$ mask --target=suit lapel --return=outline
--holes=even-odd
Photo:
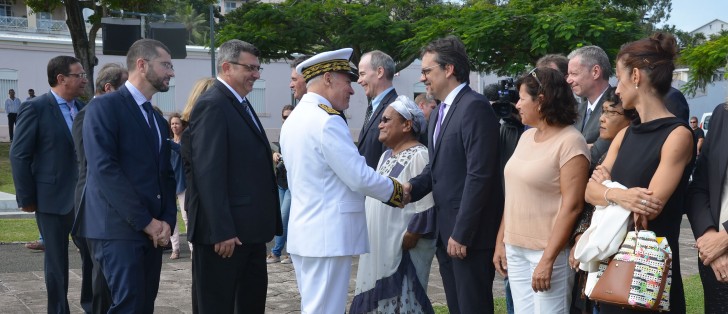
[[[125,86],[122,86],[119,91],[119,92],[123,99],[122,101],[124,106],[129,110],[133,120],[137,123],[140,129],[144,131],[145,137],[148,145],[150,149],[154,152],[156,157],[159,152],[154,150],[158,148],[157,147],[158,138],[157,137],[156,130],[152,128],[152,132],[146,130],[150,128],[147,121],[141,111],[138,105],[129,91]],[[155,115],[155,121],[158,121],[156,117]],[[154,115],[154,111],[152,114]],[[161,129],[160,132],[161,135]]]
[[[52,112],[57,124],[61,127],[62,131],[61,131],[66,137],[71,145],[73,145],[73,140],[71,132],[68,127],[59,105],[54,95],[50,91],[46,95],[49,99],[49,101],[45,103],[49,104],[51,112]]]
[[[387,106],[396,99],[396,91],[397,90],[393,89],[383,97],[376,110],[372,114],[370,119],[361,131],[358,142],[361,147],[363,140],[368,132],[372,127],[372,125],[376,123],[378,125],[379,121],[377,121],[376,117],[380,116]]]
[[[433,157],[433,164],[440,149],[440,142],[442,139],[453,116],[456,114],[458,106],[457,105],[465,93],[466,93],[470,90],[469,86],[465,85],[461,90],[447,109],[447,113],[444,118],[440,127],[439,134],[437,138],[438,143],[435,143],[435,153]],[[439,112],[439,106],[438,108],[438,114]]]
[[[251,130],[253,132],[258,135],[259,139],[267,143],[262,125],[258,119],[257,121],[257,115],[254,110],[252,106],[250,106],[251,113],[252,111],[256,117],[256,121],[252,119],[250,114],[248,114],[244,108],[243,104],[239,102],[233,93],[223,83],[218,80],[214,82],[216,88],[217,88],[230,100],[230,104],[234,109],[243,119]],[[260,126],[260,130],[256,125],[256,122]]]

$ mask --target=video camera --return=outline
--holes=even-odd
[[[521,124],[519,113],[514,104],[518,101],[518,92],[516,91],[513,78],[507,78],[498,82],[498,100],[492,104],[494,110],[498,118],[502,119],[507,123],[512,123]]]

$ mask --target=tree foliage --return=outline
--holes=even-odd
[[[90,98],[94,93],[94,68],[98,62],[95,52],[95,42],[98,31],[101,27],[101,18],[107,16],[110,10],[124,10],[128,12],[154,13],[160,14],[172,11],[176,6],[176,1],[170,0],[159,0],[155,1],[141,0],[105,0],[91,1],[69,0],[26,0],[25,3],[35,12],[51,12],[57,8],[64,7],[67,18],[66,22],[72,40],[75,56],[80,59],[82,65],[87,73],[90,84],[86,84],[86,98]],[[87,28],[82,13],[83,8],[90,8],[96,13],[87,19],[91,27]],[[214,0],[196,0],[196,2],[214,3]]]
[[[541,56],[548,53],[565,53],[584,45],[600,45],[613,57],[623,43],[645,36],[645,25],[669,17],[670,0],[472,0],[460,3],[424,0],[288,0],[280,3],[251,2],[228,14],[219,32],[220,42],[235,38],[254,43],[261,51],[263,60],[290,59],[293,52],[309,54],[345,47],[354,47],[353,61],[357,63],[362,53],[376,49],[384,51],[393,57],[397,63],[397,70],[404,68],[419,56],[420,49],[433,39],[452,34],[462,39],[468,51],[474,70],[493,72],[500,74],[512,74],[522,71],[526,65],[534,63]]]
[[[725,31],[718,35],[714,35],[707,41],[702,44],[687,48],[682,51],[679,62],[689,67],[689,81],[682,87],[682,91],[688,95],[695,95],[697,90],[703,88],[718,78],[716,73],[720,68],[724,68],[728,66],[728,32]]]

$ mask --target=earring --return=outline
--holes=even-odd
[[[635,87],[637,90],[639,85],[637,83],[636,85],[635,83]]]

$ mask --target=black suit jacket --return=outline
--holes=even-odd
[[[440,133],[433,148],[433,135],[438,119],[439,111],[433,111],[428,127],[429,155],[429,163],[420,175],[410,180],[413,187],[412,194],[413,200],[418,200],[431,191],[435,202],[436,208],[439,243],[446,245],[450,237],[462,244],[474,249],[493,249],[502,216],[504,200],[501,180],[499,145],[499,121],[487,99],[466,86],[457,95],[442,123]]]
[[[75,165],[76,156],[74,150],[72,135],[66,123],[59,106],[53,94],[50,92],[23,103],[20,108],[14,138],[10,152],[10,159],[16,191],[16,196],[19,208],[35,204],[38,212],[62,215],[67,214],[74,209],[74,190],[78,174]],[[81,110],[86,105],[82,102],[75,99],[76,109]]]
[[[692,181],[688,190],[687,213],[695,238],[702,236],[708,228],[719,229],[722,191],[728,165],[728,119],[728,113],[724,104],[720,104],[713,111],[708,133],[704,141],[701,152],[697,159]],[[728,221],[724,225],[728,230]]]
[[[360,132],[358,142],[358,149],[360,154],[365,157],[367,165],[376,170],[380,158],[382,154],[387,148],[378,140],[379,134],[378,124],[386,107],[397,98],[397,93],[395,89],[393,89],[385,95],[367,123]]]
[[[86,162],[85,152],[83,145],[82,131],[85,114],[85,107],[84,110],[79,111],[73,122],[72,129],[72,135],[77,158],[78,172],[78,179],[74,195],[75,203],[74,205],[76,218],[78,218],[83,205],[83,194],[85,190],[87,169]],[[75,223],[71,232],[72,235],[77,235],[79,225]]]
[[[212,87],[200,96],[191,114],[190,123],[182,138],[182,156],[184,160],[187,183],[186,200],[189,221],[188,238],[191,242],[198,244],[213,244],[236,237],[244,243],[265,243],[270,241],[274,235],[282,233],[282,227],[277,186],[271,157],[272,151],[261,123],[255,115],[255,122],[234,95],[224,84],[216,80]]]
[[[606,97],[602,96],[596,105],[589,118],[589,120],[584,123],[584,121],[588,107],[588,101],[586,99],[577,105],[578,115],[574,125],[584,136],[587,144],[593,144],[590,150],[591,169],[595,168],[597,163],[601,156],[607,153],[611,142],[600,138],[599,135],[600,118],[602,111],[602,105]],[[604,94],[614,87],[609,86]]]

